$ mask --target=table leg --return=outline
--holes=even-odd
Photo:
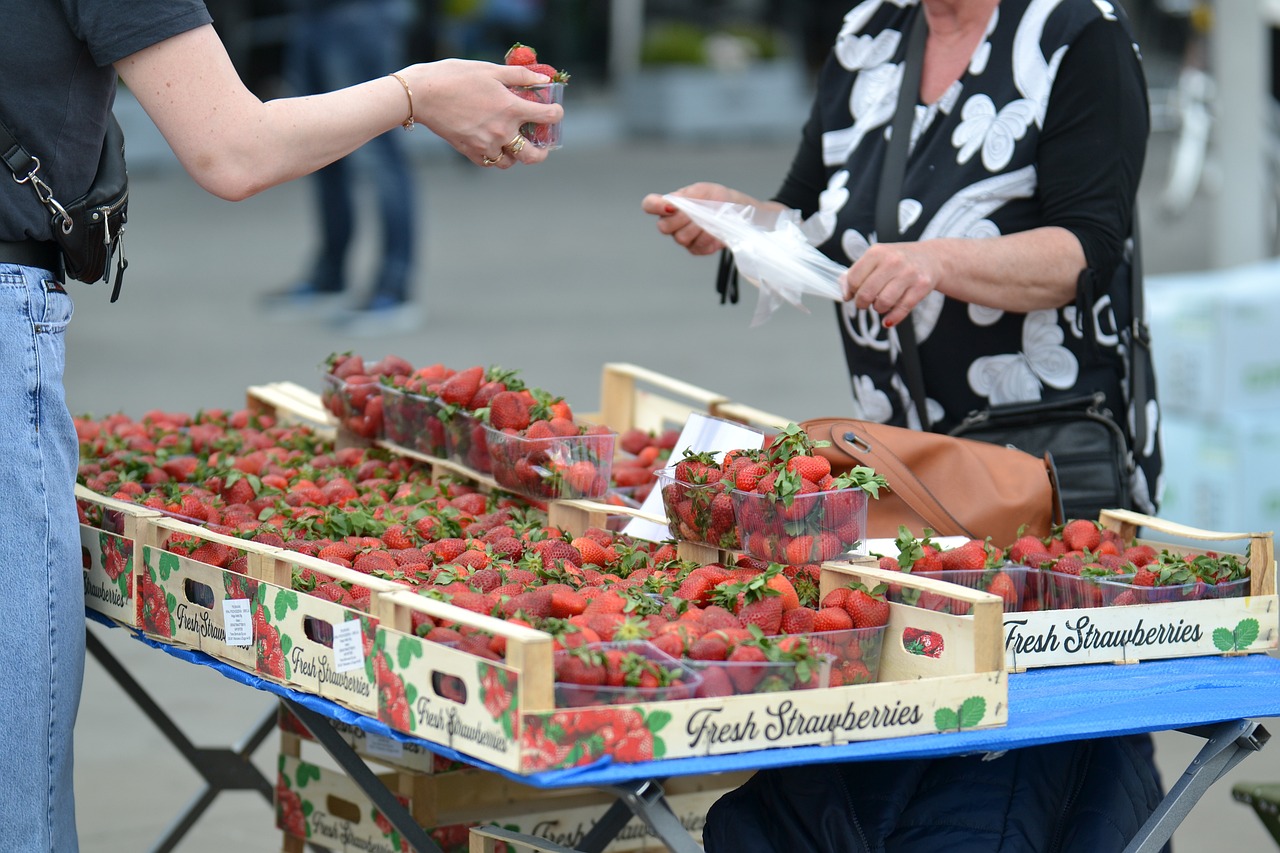
[[[348,743],[332,726],[326,717],[290,699],[282,698],[282,702],[302,723],[318,742],[370,799],[374,805],[395,828],[415,853],[442,853],[439,847]]]
[[[617,835],[633,816],[640,818],[655,836],[673,853],[701,853],[702,849],[676,817],[667,803],[659,779],[632,782],[603,789],[616,795],[618,799],[595,824],[578,845],[578,849],[587,853],[600,853]]]
[[[274,802],[274,787],[252,762],[251,756],[275,727],[277,712],[274,705],[246,737],[231,748],[197,748],[91,630],[86,630],[86,649],[205,781],[206,787],[196,796],[153,848],[154,853],[166,853],[173,850],[221,792],[232,790],[255,790],[262,794],[269,804]]]
[[[1155,853],[1171,838],[1174,831],[1211,785],[1251,753],[1259,751],[1271,737],[1261,725],[1250,720],[1237,720],[1183,730],[1189,733],[1207,737],[1207,742],[1175,785],[1125,849],[1124,853]]]

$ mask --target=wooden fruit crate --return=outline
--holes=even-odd
[[[380,624],[375,647],[380,719],[397,730],[451,748],[471,758],[521,774],[577,766],[607,757],[618,762],[746,752],[761,749],[877,739],[1003,725],[1007,720],[1007,691],[1000,640],[1001,599],[988,593],[946,586],[950,594],[971,604],[968,615],[941,614],[898,604],[891,605],[890,632],[885,638],[881,682],[832,688],[583,708],[555,708],[551,636],[537,630],[474,613],[406,591],[389,595],[395,614]],[[413,610],[504,637],[507,657],[498,663],[426,641],[407,630]],[[821,573],[824,592],[855,579],[873,584],[892,581],[911,588],[934,589],[937,581],[852,564],[828,562]],[[900,637],[909,626],[934,631],[945,653],[934,658],[911,653]],[[578,738],[574,732],[606,729],[628,736],[609,743]]]
[[[436,775],[394,770],[374,773],[405,806],[416,823],[429,830],[441,829],[438,841],[453,837],[465,844],[470,827],[495,824],[522,835],[535,836],[573,848],[615,801],[612,794],[584,787],[539,789],[484,770],[469,768]],[[277,809],[277,826],[286,833],[285,850],[301,850],[304,840],[337,851],[398,850],[390,826],[377,820],[374,806],[358,785],[324,756],[307,760],[297,738],[282,739],[276,799],[297,795],[303,821],[290,809]],[[674,778],[663,783],[666,799],[677,816],[696,838],[712,803],[750,778],[749,771]],[[638,818],[631,820],[605,849],[614,853],[665,850]]]
[[[81,523],[80,532],[85,601],[86,607],[129,627],[137,627],[139,623],[138,576],[143,564],[140,545],[140,533],[148,520],[161,516],[158,512],[139,505],[102,496],[78,484],[75,490],[78,505],[90,523]]]
[[[1271,533],[1238,533],[1205,531],[1126,510],[1103,510],[1099,523],[1120,533],[1125,541],[1133,540],[1140,530],[1196,543],[1188,546],[1152,539],[1139,540],[1160,549],[1185,554],[1211,550],[1246,557],[1250,573],[1250,591],[1247,597],[1087,608],[1006,613],[1003,618],[1006,665],[1011,672],[1040,667],[1090,663],[1126,663],[1165,658],[1268,652],[1276,649],[1280,628],[1275,581],[1275,554]],[[1235,547],[1216,547],[1221,542]]]

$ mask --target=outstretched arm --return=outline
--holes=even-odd
[[[242,200],[263,190],[314,171],[345,156],[378,135],[402,124],[409,117],[409,98],[400,82],[390,75],[326,94],[261,101],[244,86],[212,25],[206,25],[155,44],[114,63],[122,79],[148,113],[188,173],[209,192],[229,200]],[[537,103],[514,96],[506,87],[544,84],[548,78],[523,67],[452,59],[412,65],[399,72],[412,91],[413,117],[477,164],[496,156],[526,122],[549,123],[561,120],[562,107]],[[549,152],[527,144],[512,158],[525,163],[540,162]]]

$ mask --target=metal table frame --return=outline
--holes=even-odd
[[[92,632],[87,632],[87,649],[205,780],[205,786],[152,850],[170,852],[220,793],[232,790],[257,790],[271,804],[275,788],[249,760],[277,723],[274,708],[258,722],[242,740],[229,748],[197,748]],[[1156,853],[1169,841],[1175,830],[1208,789],[1233,767],[1266,744],[1271,736],[1260,723],[1245,718],[1176,729],[1207,741],[1129,845],[1124,853]],[[440,848],[333,726],[330,718],[309,706],[318,704],[351,713],[323,700],[301,704],[290,689],[268,684],[261,689],[270,689],[301,722],[417,853],[440,853]],[[703,850],[676,818],[665,799],[661,778],[652,776],[593,786],[616,797],[576,849],[582,853],[600,853],[633,817],[639,818],[673,853],[696,853]],[[544,840],[505,832],[503,836],[530,849],[550,849]],[[162,650],[169,648],[134,632],[134,636]],[[207,657],[198,652],[181,648],[182,656]],[[419,740],[424,747],[440,752],[440,746]],[[954,754],[976,751],[961,744]]]

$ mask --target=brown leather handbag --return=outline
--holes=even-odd
[[[846,418],[823,418],[804,421],[800,425],[814,442],[826,443],[815,450],[831,462],[834,474],[858,465],[869,467],[886,479],[890,491],[869,502],[867,538],[895,538],[902,524],[919,537],[926,526],[941,536],[990,537],[993,544],[1004,548],[1016,541],[1020,531],[1044,537],[1055,523],[1061,523],[1063,516],[1051,457],[1042,458],[1010,447]]]

